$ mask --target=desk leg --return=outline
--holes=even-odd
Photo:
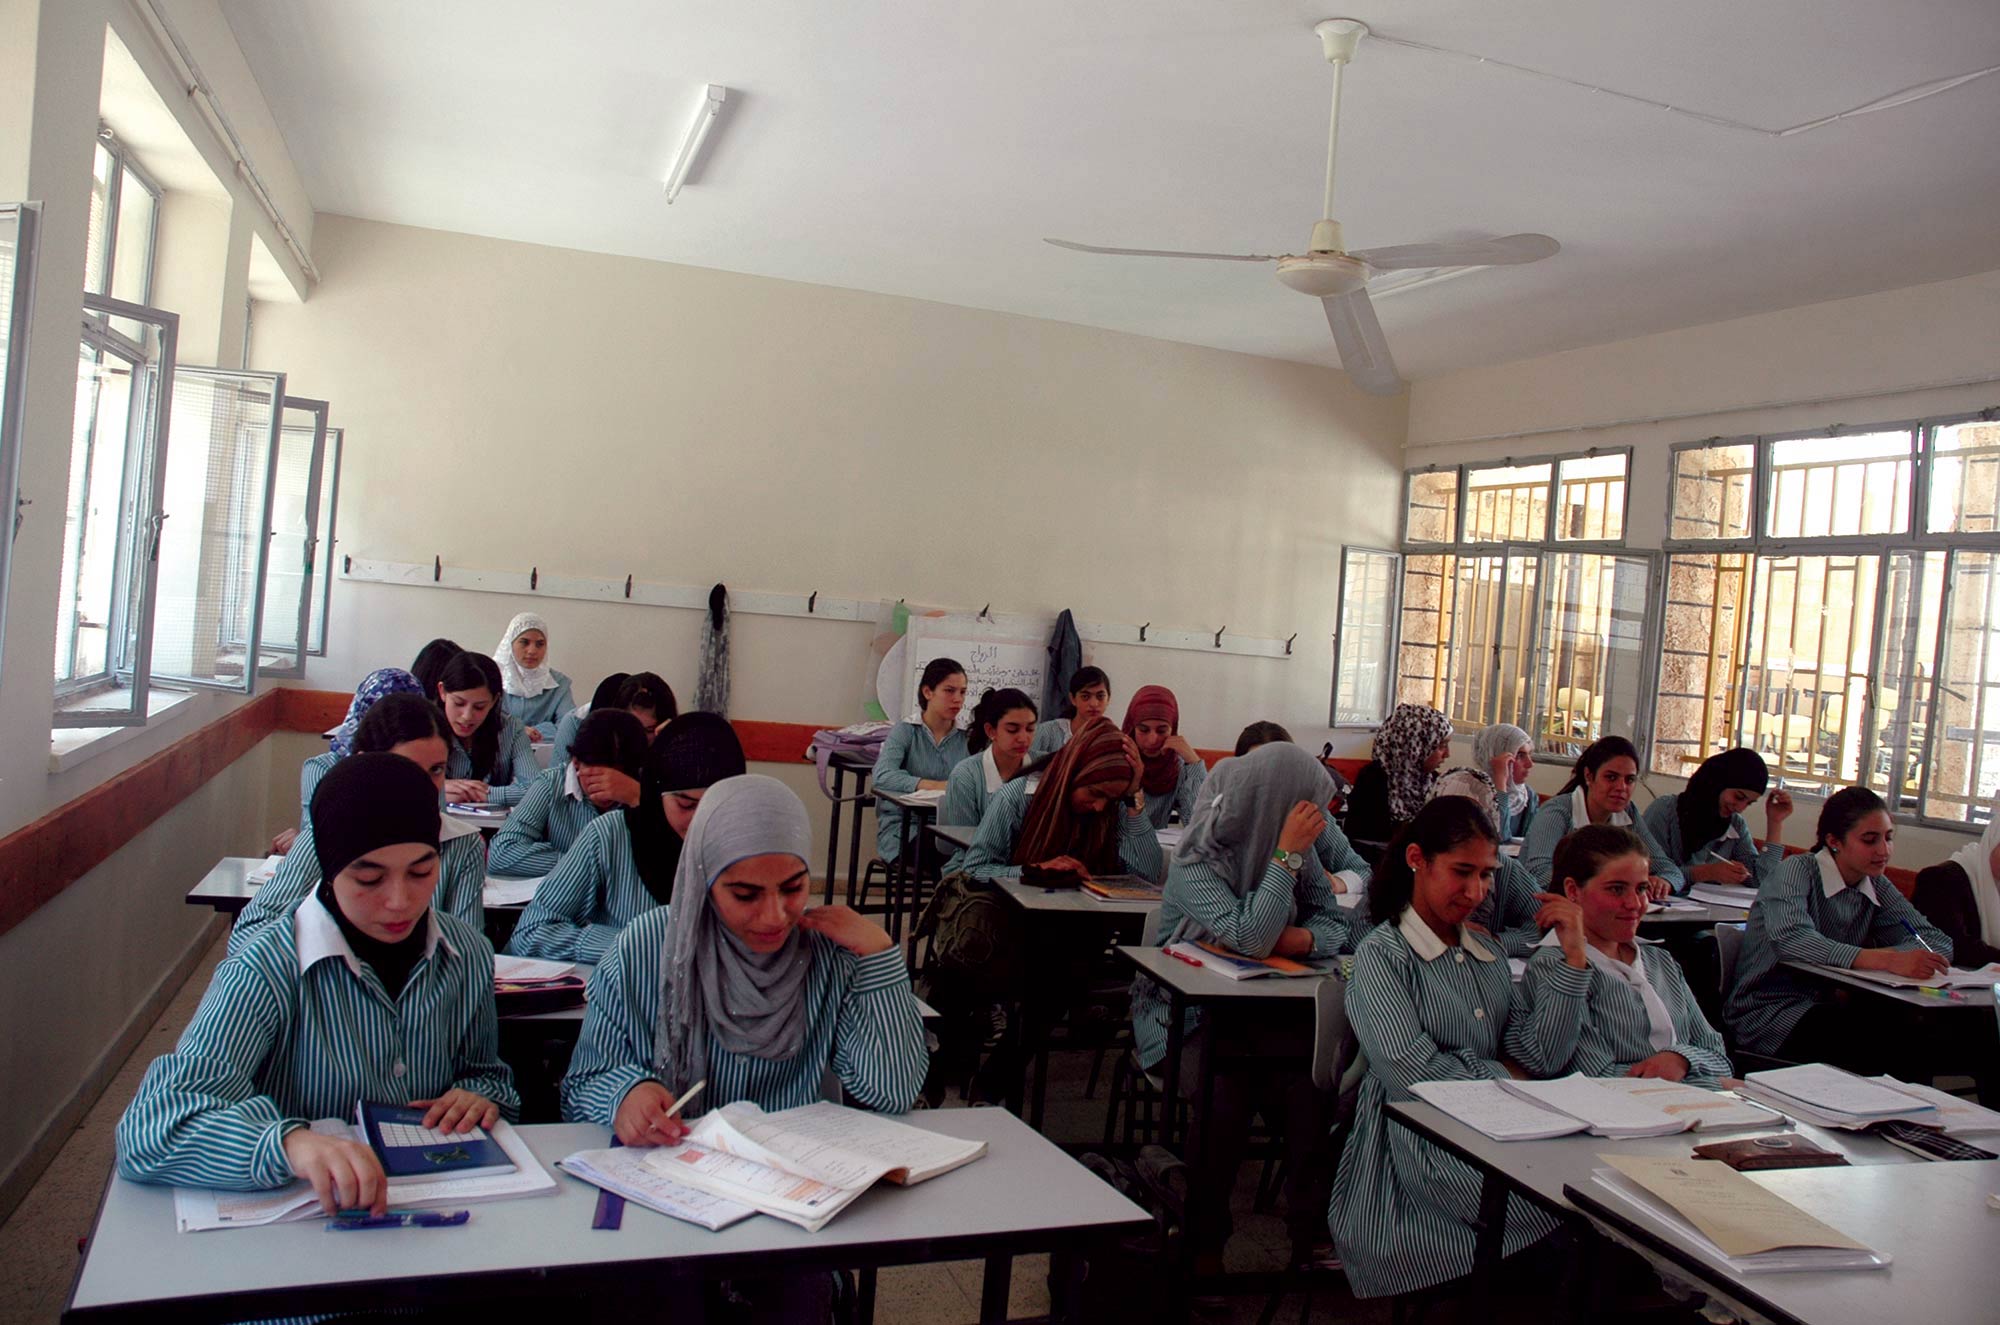
[[[842,813],[842,797],[844,790],[845,770],[835,763],[833,769],[834,778],[833,797],[831,805],[828,852],[825,884],[824,903],[829,906],[833,904]],[[858,819],[859,809],[857,804],[856,815]]]
[[[862,810],[867,788],[867,776],[857,773],[857,794],[854,803],[850,833],[849,867],[847,881],[847,903],[850,907],[856,904],[861,864],[862,824]]]
[[[1185,1012],[1179,991],[1170,987],[1166,991],[1168,998],[1168,1037],[1164,1067],[1165,1072],[1162,1110],[1163,1144],[1170,1148],[1176,1146],[1179,1135],[1180,1100],[1178,1090],[1183,1043],[1183,1021]]]
[[[878,1270],[872,1266],[858,1272],[855,1317],[855,1325],[873,1325],[877,1288]]]
[[[1049,1285],[1051,1294],[1050,1315],[1051,1322],[1081,1322],[1082,1292],[1085,1276],[1086,1260],[1072,1251],[1057,1249],[1050,1254]],[[1093,1247],[1093,1256],[1110,1248],[1106,1242],[1100,1247]]]
[[[1012,1255],[992,1255],[985,1259],[981,1289],[980,1322],[984,1325],[1002,1325],[1008,1318],[1012,1263]]]
[[[1487,1173],[1483,1179],[1479,1207],[1479,1225],[1475,1244],[1474,1291],[1482,1296],[1490,1291],[1503,1255],[1508,1191],[1507,1186],[1498,1174]]]

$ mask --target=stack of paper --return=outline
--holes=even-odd
[[[1652,1078],[1596,1078],[1575,1074],[1552,1081],[1487,1081],[1418,1083],[1411,1088],[1415,1095],[1493,1139],[1506,1141],[1540,1139],[1582,1132],[1613,1138],[1660,1136],[1698,1128],[1711,1131],[1784,1125],[1782,1117],[1722,1092]]]
[[[574,963],[569,963],[496,954],[494,960],[495,984],[531,985],[548,983],[563,980],[576,974],[577,968]]]
[[[1704,911],[1705,904],[1691,897],[1684,898],[1670,895],[1651,900],[1647,913],[1679,911]]]
[[[483,892],[483,904],[488,907],[525,906],[532,901],[537,888],[546,876],[518,879],[489,876],[485,880]]]
[[[275,854],[268,857],[246,874],[244,882],[247,887],[259,887],[271,881],[285,858],[283,854]]]
[[[1661,1223],[1705,1260],[1740,1274],[1803,1270],[1880,1269],[1889,1266],[1890,1259],[1822,1222],[1745,1175],[1717,1162],[1667,1157],[1607,1154],[1600,1156],[1610,1167],[1592,1172],[1597,1191],[1644,1213]]]
[[[1939,1123],[1946,1134],[1954,1136],[2000,1135],[2000,1113],[1926,1085],[1906,1083],[1886,1074],[1869,1079],[1936,1108]]]
[[[1327,974],[1332,968],[1276,956],[1254,958],[1235,953],[1218,944],[1206,942],[1166,944],[1165,951],[1192,965],[1201,966],[1232,981],[1263,977],[1297,978]]]
[[[1749,1073],[1739,1091],[1747,1098],[1768,1105],[1793,1118],[1825,1127],[1859,1131],[1877,1122],[1892,1119],[1937,1126],[1941,1120],[1936,1105],[1907,1093],[1825,1064],[1806,1064],[1793,1067]]]
[[[1141,876],[1125,874],[1097,877],[1084,881],[1081,886],[1082,891],[1102,900],[1158,902],[1163,899],[1163,886]]]
[[[1538,1140],[1574,1134],[1586,1130],[1584,1122],[1502,1089],[1499,1082],[1489,1081],[1444,1081],[1415,1083],[1410,1090],[1419,1099],[1493,1139],[1503,1141]]]
[[[1716,906],[1727,907],[1746,911],[1752,907],[1757,897],[1757,888],[1738,885],[1698,883],[1691,886],[1687,895],[1690,900]]]
[[[1671,1114],[1602,1081],[1578,1073],[1561,1079],[1538,1081],[1507,1080],[1497,1083],[1506,1091],[1583,1122],[1590,1134],[1617,1139],[1665,1135],[1687,1130],[1694,1124],[1691,1117]]]
[[[174,1191],[176,1222],[181,1233],[304,1220],[325,1217],[311,1184],[301,1180],[275,1190],[250,1192],[175,1187]],[[516,1165],[516,1171],[495,1176],[397,1183],[393,1202],[398,1209],[452,1207],[476,1202],[555,1193],[559,1187],[514,1128],[503,1119],[491,1129],[491,1135]],[[310,1124],[316,1133],[368,1143],[355,1125],[341,1119],[323,1119]]]
[[[758,1213],[751,1206],[719,1197],[675,1181],[647,1162],[650,1150],[621,1147],[576,1152],[557,1162],[559,1167],[573,1176],[647,1208],[715,1231]]]
[[[1826,966],[1814,963],[1804,963],[1807,968],[1837,973],[1893,988],[1924,988],[1983,987],[2000,981],[2000,964],[1977,968],[1950,968],[1935,976],[1918,977],[1882,970]]]
[[[1177,824],[1156,829],[1156,836],[1162,851],[1171,852],[1177,849],[1186,830],[1186,825]]]

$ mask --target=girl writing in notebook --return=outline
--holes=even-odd
[[[510,621],[493,656],[504,682],[504,706],[510,716],[524,728],[531,742],[552,738],[560,718],[575,706],[569,677],[546,665],[549,648],[547,621],[535,613],[519,613]]]
[[[445,795],[448,802],[511,806],[518,803],[540,769],[524,727],[502,709],[501,671],[490,657],[462,651],[440,670],[435,699],[447,720],[452,738]]]
[[[956,724],[965,702],[967,683],[963,665],[946,657],[928,662],[920,676],[918,691],[918,720],[900,722],[890,729],[874,766],[872,779],[875,790],[905,794],[921,790],[945,791],[951,771],[968,756],[967,733]],[[878,856],[893,865],[900,857],[903,808],[878,796],[875,805],[878,829]]]
[[[742,749],[728,720],[712,713],[694,712],[675,718],[656,736],[646,758],[637,806],[595,817],[539,886],[506,945],[511,955],[567,961],[597,962],[626,924],[648,910],[668,903],[687,831],[709,787],[746,771]]]
[[[600,815],[619,807],[632,808],[640,804],[642,775],[648,750],[648,738],[641,721],[626,710],[611,708],[592,713],[578,729],[567,760],[544,771],[492,840],[487,871],[499,877],[530,878],[549,874],[583,830]]]
[[[392,694],[378,699],[361,718],[352,741],[352,754],[397,754],[422,770],[435,789],[443,788],[447,757],[446,724],[435,706],[412,694]],[[272,877],[238,916],[229,938],[229,952],[234,956],[270,925],[288,922],[293,911],[322,881],[309,807],[306,824]],[[441,826],[440,883],[432,901],[436,908],[483,930],[483,894],[487,858],[482,837],[476,826],[446,817]]]
[[[1826,799],[1818,819],[1815,851],[1790,856],[1761,883],[1746,926],[1724,1012],[1739,1051],[1803,1062],[1828,1062],[1872,1074],[1896,1069],[1897,1045],[1864,1003],[1844,997],[1846,992],[1783,966],[1789,961],[1888,971],[1920,980],[1944,973],[1952,952],[1951,941],[1919,912],[1885,875],[1892,853],[1894,826],[1883,799],[1865,788],[1848,787]]]
[[[1030,752],[1030,760],[1039,760],[1061,748],[1070,738],[1074,730],[1087,722],[1107,715],[1111,698],[1111,687],[1107,673],[1095,666],[1086,666],[1078,669],[1070,678],[1067,692],[1071,715],[1050,717],[1039,724]]]
[[[379,1161],[366,1144],[312,1132],[309,1120],[353,1117],[357,1101],[423,1106],[425,1126],[459,1132],[516,1116],[518,1100],[509,1069],[498,1057],[491,951],[477,927],[431,905],[441,866],[437,787],[414,762],[384,753],[362,753],[340,761],[316,790],[310,818],[321,883],[293,914],[223,962],[175,1051],[154,1060],[116,1131],[117,1170],[129,1180],[242,1190],[282,1187],[299,1177],[311,1181],[324,1209],[386,1209],[387,1189]]]
[[[968,757],[952,770],[937,821],[943,825],[978,826],[989,801],[1017,773],[1025,761],[1037,726],[1038,710],[1032,699],[1022,690],[1011,688],[988,688],[975,706],[967,734]],[[943,868],[946,874],[961,868],[963,852],[955,853]]]
[[[1732,1074],[1722,1037],[1706,1020],[1676,960],[1662,946],[1638,939],[1638,926],[1647,909],[1650,861],[1643,843],[1626,828],[1591,824],[1568,834],[1556,848],[1553,873],[1564,897],[1575,904],[1582,915],[1585,965],[1578,968],[1555,930],[1536,949],[1516,992],[1521,1004],[1510,1020],[1506,1042],[1510,1056],[1536,1077],[1559,1077],[1570,1073],[1710,1082]]]
[[[1637,750],[1624,737],[1610,736],[1599,739],[1582,752],[1564,789],[1538,807],[1519,858],[1540,887],[1550,888],[1555,846],[1574,829],[1595,823],[1628,828],[1646,845],[1650,861],[1649,892],[1654,898],[1685,890],[1686,882],[1680,864],[1668,857],[1640,818],[1631,812],[1631,798],[1639,776]]]
[[[1074,737],[1041,766],[1027,765],[990,800],[972,843],[962,856],[961,867],[975,877],[987,879],[1020,874],[1025,867],[1064,872],[1079,882],[1092,876],[1127,873],[1158,880],[1162,872],[1162,854],[1152,824],[1129,802],[1138,785],[1140,759],[1129,739],[1101,717],[1078,728]]]
[[[1126,711],[1122,731],[1134,742],[1143,760],[1141,807],[1155,828],[1166,827],[1176,814],[1184,825],[1191,820],[1198,795],[1207,774],[1206,765],[1178,729],[1179,716],[1178,703],[1172,691],[1163,686],[1147,685],[1135,692]]]
[[[1411,1086],[1426,1081],[1496,1080],[1527,1075],[1503,1057],[1503,1043],[1513,1006],[1513,981],[1498,945],[1464,926],[1492,882],[1498,859],[1493,825],[1482,809],[1462,797],[1443,797],[1426,804],[1385,853],[1369,882],[1369,910],[1381,920],[1358,945],[1346,995],[1346,1015],[1369,1064],[1340,1159],[1330,1209],[1330,1227],[1353,1292],[1364,1298],[1419,1291],[1463,1276],[1473,1269],[1482,1181],[1475,1169],[1385,1116],[1388,1102],[1412,1100]],[[1502,1253],[1513,1256],[1556,1230],[1558,1219],[1525,1201],[1509,1197]],[[1550,923],[1564,934],[1565,959],[1583,966],[1581,917],[1575,902],[1551,902]]]
[[[1789,794],[1782,789],[1770,790],[1765,812],[1766,844],[1760,851],[1743,816],[1766,792],[1770,773],[1762,756],[1752,749],[1736,748],[1713,755],[1699,766],[1683,791],[1658,797],[1641,818],[1650,836],[1681,869],[1689,882],[1755,887],[1784,861],[1783,827],[1793,808]]]
[[[1276,741],[1219,764],[1169,869],[1157,926],[1163,943],[1212,943],[1249,957],[1329,958],[1351,948],[1348,913],[1339,908],[1320,871],[1306,872],[1308,854],[1329,825],[1330,781],[1318,759],[1296,745]],[[1199,1272],[1217,1269],[1230,1229],[1228,1196],[1247,1146],[1251,1113],[1260,1112],[1287,1138],[1287,1206],[1295,1248],[1303,1252],[1322,1240],[1321,1217],[1330,1183],[1324,1153],[1328,1105],[1310,1081],[1311,1044],[1300,1028],[1190,1017],[1176,1089],[1195,1099],[1211,1069],[1210,1055],[1257,1058],[1258,1065],[1215,1072],[1207,1112],[1197,1110],[1192,1148],[1207,1159],[1188,1201],[1189,1236]],[[1168,1048],[1167,1001],[1149,980],[1135,984],[1132,1016],[1137,1054],[1148,1071],[1159,1070]]]

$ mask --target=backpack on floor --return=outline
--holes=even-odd
[[[1019,910],[1003,899],[998,884],[959,871],[940,880],[915,931],[916,939],[930,939],[927,968],[963,988],[1000,997],[1019,987],[1024,940]]]

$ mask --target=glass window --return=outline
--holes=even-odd
[[[314,557],[317,588],[313,596],[308,636],[308,654],[325,657],[332,584],[336,565],[336,525],[340,468],[344,439],[344,429],[329,427],[320,477]]]
[[[284,402],[282,427],[274,476],[261,648],[257,671],[270,676],[303,676],[303,642],[311,603],[313,567],[312,544],[316,522],[317,492],[325,439],[327,403],[288,397]]]
[[[1646,652],[1644,634],[1652,559],[1633,555],[1561,553],[1547,556],[1541,569],[1543,597],[1543,637],[1530,656],[1536,667],[1537,712],[1542,718],[1538,747],[1554,755],[1574,757],[1599,736],[1638,731]]]
[[[1669,538],[1693,540],[1749,539],[1755,533],[1753,503],[1755,484],[1756,444],[1745,442],[1684,448],[1674,452]]]
[[[1452,613],[1449,619],[1450,663],[1442,710],[1456,722],[1471,727],[1523,720],[1529,696],[1529,664],[1533,655],[1539,559],[1530,555],[1491,554],[1456,558]]]
[[[1913,464],[1913,433],[1906,430],[1849,436],[1789,439],[1771,442],[1769,492],[1766,505],[1765,533],[1775,539],[1897,534],[1908,532]]]
[[[1922,812],[1932,818],[1983,825],[2000,784],[2000,554],[1959,550],[1950,555],[1948,606],[1943,615],[1935,685],[1925,688],[1918,682],[1912,720],[1921,715],[1927,740],[1928,757],[1923,760]]]
[[[127,165],[121,162],[118,178],[118,204],[116,212],[116,230],[111,255],[110,292],[114,298],[144,305],[150,301],[158,202],[157,194]]]
[[[112,212],[117,164],[106,144],[101,141],[96,144],[87,219],[86,261],[84,287],[87,293],[108,294],[111,268],[110,242],[112,230]]]
[[[1348,546],[1342,552],[1339,620],[1335,643],[1335,688],[1331,726],[1376,725],[1386,716],[1393,702],[1393,647],[1401,559],[1396,553]]]
[[[1652,759],[1653,771],[1684,777],[1709,756],[1732,746],[1738,681],[1741,673],[1752,557],[1740,552],[1673,554],[1666,562],[1666,589]]]
[[[35,266],[34,226],[39,213],[29,204],[0,204],[0,522],[0,594],[0,627],[4,627],[4,606],[7,597],[9,561],[16,523],[18,470],[24,410],[23,372],[28,344],[27,332],[32,302],[27,296]]]
[[[1926,529],[1937,534],[1988,534],[2000,532],[2000,422],[1976,421],[1939,426],[1929,430],[1929,495]]]
[[[1616,542],[1623,541],[1629,456],[1623,453],[1568,458],[1558,465],[1557,505],[1554,534],[1558,541]]]
[[[1876,616],[1881,559],[1873,555],[1758,557],[1751,602],[1738,741],[1758,750],[1791,785],[1828,792],[1861,780],[1863,721]]]
[[[1459,474],[1456,468],[1432,471],[1416,471],[1408,474],[1405,541],[1409,543],[1452,543],[1456,537]]]
[[[1465,472],[1465,523],[1462,542],[1541,542],[1548,538],[1551,464],[1545,462],[1536,464],[1468,467]]]

